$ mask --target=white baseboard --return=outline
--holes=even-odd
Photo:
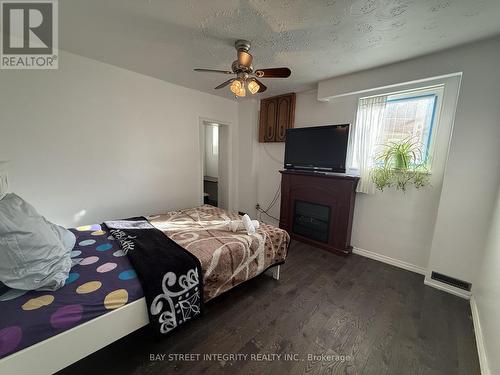
[[[470,299],[470,303],[475,334],[481,372],[482,375],[491,375],[491,373],[488,364],[483,335],[477,305],[473,295]]]
[[[427,276],[424,280],[424,284],[431,287],[441,290],[462,298],[469,300],[471,297],[471,293],[466,291],[461,290],[452,286],[447,285],[435,280],[429,279]]]
[[[426,275],[427,271],[424,267],[417,266],[410,263],[393,258],[360,248],[353,247],[353,253],[388,264],[410,271],[414,272],[419,274]]]

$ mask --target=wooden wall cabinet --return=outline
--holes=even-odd
[[[295,105],[296,97],[295,92],[283,95],[277,96],[261,100],[259,126],[259,142],[284,142],[285,140],[286,129],[293,128],[294,126],[295,114]]]

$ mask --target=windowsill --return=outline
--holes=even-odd
[[[352,175],[358,177],[360,177],[359,169],[355,168],[347,168],[346,170],[346,174]]]
[[[346,170],[346,174],[352,175],[357,177],[361,177],[360,174],[359,169],[351,169],[353,168]],[[419,171],[415,173],[431,176],[429,175],[432,175],[432,171],[430,170],[428,171]],[[397,172],[397,170],[395,169],[391,169],[392,172]]]

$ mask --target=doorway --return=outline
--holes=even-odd
[[[229,170],[227,149],[228,133],[228,127],[219,123],[211,121],[203,121],[201,134],[202,152],[202,182],[203,180],[202,200],[204,204],[208,204],[216,207],[227,208],[228,194],[228,176]]]

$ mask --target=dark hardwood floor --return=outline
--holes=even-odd
[[[479,364],[469,305],[467,301],[423,285],[422,276],[356,255],[344,258],[293,241],[287,262],[282,268],[281,280],[277,281],[266,275],[262,275],[208,303],[204,316],[160,341],[151,338],[147,329],[142,329],[63,370],[60,374],[165,374],[169,373],[192,374],[380,374],[480,374]],[[247,360],[220,358],[211,360],[202,356],[218,353],[247,356]],[[169,360],[169,355],[190,354],[200,354],[199,361]],[[165,355],[164,360],[150,361],[150,355]],[[272,354],[282,355],[280,360],[268,361]],[[255,360],[257,355],[268,355],[260,361]],[[292,357],[285,360],[285,353]]]

